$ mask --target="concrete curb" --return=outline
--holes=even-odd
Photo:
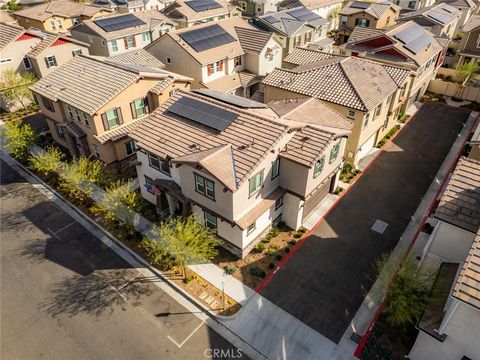
[[[169,280],[162,272],[154,268],[144,259],[118,240],[109,232],[97,223],[75,206],[66,200],[63,196],[16,160],[9,155],[4,149],[0,149],[1,158],[21,176],[43,194],[90,231],[94,228],[92,232],[100,241],[133,267],[140,271],[139,267],[144,267],[148,271],[162,280],[162,283],[153,282],[176,301],[186,308],[202,320],[205,320],[208,325],[233,345],[240,349],[244,353],[253,359],[268,359],[268,357],[252,346],[218,320],[214,314],[201,303],[187,293],[177,285]],[[220,319],[229,318],[220,315]],[[201,310],[201,314],[198,314],[198,310]],[[162,286],[165,283],[168,287]]]

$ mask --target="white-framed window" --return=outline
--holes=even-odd
[[[172,59],[171,58],[167,56],[166,59],[166,63],[168,64],[172,64]]]
[[[234,64],[235,68],[237,66],[241,66],[242,62],[241,60],[241,56],[238,56],[234,58]]]
[[[126,141],[125,146],[126,154],[129,155],[130,155],[134,154],[137,150],[136,142],[133,140],[131,140],[127,142]]]
[[[125,46],[126,49],[129,49],[135,47],[135,40],[134,36],[128,36],[124,38]]]
[[[214,182],[198,174],[194,174],[195,180],[195,190],[210,199],[215,200],[215,191]]]
[[[302,45],[302,38],[301,34],[299,34],[294,36],[294,42],[293,47],[297,47]]]
[[[348,110],[347,115],[347,117],[352,118],[354,118],[356,113],[355,112],[354,110]]]
[[[204,214],[205,226],[210,229],[216,232],[217,230],[217,217],[209,212],[208,211],[204,211]]]
[[[415,9],[416,5],[416,1],[409,1],[408,6],[409,9]]]
[[[305,42],[306,44],[311,42],[312,38],[312,34],[313,32],[311,31],[309,31],[305,33]]]
[[[263,185],[263,170],[261,170],[251,178],[249,180],[249,196],[250,196],[260,189]]]
[[[209,76],[214,74],[215,73],[219,72],[223,72],[224,65],[223,67],[224,62],[225,61],[221,60],[214,63],[207,65],[207,75]]]
[[[86,127],[90,127],[88,115],[84,112],[82,112],[83,118],[83,122]]]
[[[340,23],[343,26],[347,26],[348,21],[348,17],[346,16],[341,16]]]
[[[318,160],[317,160],[314,166],[314,170],[313,175],[314,179],[316,177],[323,171],[325,163],[325,156],[323,156]]]
[[[74,118],[74,110],[72,106],[71,105],[67,105],[67,113],[68,111],[69,118],[73,120]]]
[[[280,173],[280,158],[277,158],[274,162],[272,166],[272,174],[271,178],[272,180],[277,177]]]
[[[142,42],[145,43],[150,43],[151,39],[151,36],[149,32],[144,32],[146,33],[142,33]]]
[[[52,20],[50,22],[50,27],[53,31],[54,30],[56,29],[55,22],[56,21]]]
[[[247,235],[249,235],[253,232],[255,231],[256,227],[256,222],[254,222],[248,226],[247,231]]]
[[[32,66],[29,58],[28,57],[24,57],[23,60],[23,64],[25,69],[27,70],[32,68]]]
[[[63,27],[62,20],[57,20],[57,25],[58,29],[63,29]]]
[[[96,144],[92,144],[92,147],[94,156],[98,158],[99,160],[100,158],[100,152],[98,146]]]
[[[268,52],[266,56],[267,56],[267,60],[270,62],[272,62],[274,58],[274,55],[272,51]]]
[[[374,119],[380,115],[382,108],[382,104],[380,104],[380,106],[379,104],[375,110]]]
[[[364,27],[368,27],[369,25],[369,21],[368,19],[360,18],[358,20],[357,18],[356,24],[357,26]]]
[[[157,156],[150,153],[148,153],[149,163],[149,165],[153,168],[162,172],[170,176],[170,167],[167,161],[161,159]]]
[[[52,101],[49,99],[43,96],[41,96],[42,102],[45,108],[52,112],[55,112],[55,109]]]
[[[330,155],[329,163],[331,163],[337,159],[339,154],[340,147],[340,143],[338,143],[334,145],[331,150]]]
[[[118,47],[118,43],[116,39],[112,40],[111,41],[112,52],[118,52],[119,48]]]
[[[370,113],[367,113],[365,116],[363,126],[364,129],[368,124],[370,116]]]
[[[13,61],[13,58],[2,58],[4,59],[0,59],[0,64],[5,64],[9,63]]]
[[[72,56],[75,57],[82,54],[82,49],[76,49],[72,51]]]
[[[275,205],[275,210],[277,210],[281,207],[283,206],[283,196],[280,197],[280,198],[276,200]]]
[[[56,67],[57,65],[56,57],[53,55],[49,55],[44,58],[47,68]]]

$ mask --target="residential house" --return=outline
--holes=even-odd
[[[32,27],[50,32],[59,33],[67,33],[69,28],[83,21],[100,17],[110,14],[111,10],[103,7],[79,2],[75,2],[67,0],[53,0],[41,4],[30,7],[14,12],[14,15],[19,25],[27,29]]]
[[[3,22],[9,24],[16,24],[16,20],[15,19],[10,13],[5,10],[0,10],[0,22]]]
[[[311,44],[316,44],[320,46],[322,50],[329,51],[334,40],[327,38],[327,32],[328,24],[327,20],[317,15],[304,7],[297,7],[274,13],[261,16],[254,19],[254,24],[265,30],[274,32],[284,43],[283,54],[283,58],[292,52],[294,48]]]
[[[457,33],[461,32],[461,28],[468,22],[471,16],[478,13],[479,8],[477,2],[473,0],[439,0],[438,3],[444,3],[449,5],[457,9],[462,13],[456,27],[455,32]]]
[[[409,21],[387,29],[365,29],[357,27],[346,44],[342,46],[342,53],[348,55],[356,56],[381,62],[387,64],[402,67],[411,70],[415,77],[414,81],[411,86],[406,95],[408,99],[407,107],[421,98],[425,92],[431,79],[436,76],[437,69],[444,63],[445,56],[449,43],[448,39],[436,37],[430,32],[413,21]]]
[[[226,1],[222,0],[189,1],[187,0],[176,0],[175,2],[165,8],[163,11],[167,16],[177,23],[177,28],[184,28],[203,23],[211,22],[233,17],[241,16],[241,10],[236,6]]]
[[[252,17],[257,15],[260,16],[268,13],[277,12],[278,6],[280,0],[235,0],[231,2],[236,5],[241,11],[243,16]]]
[[[99,19],[86,21],[71,28],[70,31],[72,37],[86,43],[90,44],[90,54],[101,56],[110,56],[135,49],[141,49],[164,34],[174,29],[176,25],[164,15],[156,11],[146,11],[130,14],[123,14],[106,17]]]
[[[354,57],[349,57],[320,52],[315,50],[298,48],[285,59],[283,69],[277,68],[263,80],[265,103],[276,100],[304,97],[314,97],[320,100],[328,106],[353,121],[354,125],[346,146],[346,158],[353,162],[357,165],[361,159],[368,155],[372,149],[396,124],[397,114],[405,105],[405,95],[411,81],[410,70]]]
[[[92,3],[98,5],[104,6],[109,8],[116,12],[121,13],[133,13],[137,12],[153,10],[160,11],[164,9],[167,5],[171,4],[175,0],[93,0]]]
[[[177,89],[189,88],[190,79],[161,69],[162,63],[143,50],[136,50],[132,52],[120,54],[113,58],[103,58],[80,55],[71,60],[30,87],[47,121],[54,140],[68,149],[72,156],[92,155],[114,168],[121,169],[128,167],[136,149],[135,144],[127,135],[139,122],[144,117],[168,98]]]
[[[344,2],[343,0],[284,0],[277,4],[279,10],[291,9],[297,7],[304,7],[308,9],[328,21],[328,30],[336,30],[338,27],[338,13],[343,6]]]
[[[462,15],[461,11],[445,3],[440,3],[414,11],[405,13],[399,17],[399,22],[404,22],[412,20],[429,31],[436,36],[451,39],[454,37],[458,21]]]
[[[408,357],[413,360],[430,359],[442,360],[461,359],[476,359],[480,353],[480,268],[480,161],[461,157],[447,184],[434,215],[434,227],[423,252],[420,270],[437,275],[431,290],[433,300],[427,307],[416,327],[420,330]]]
[[[136,142],[139,150],[137,171],[143,198],[156,205],[161,215],[167,217],[173,214],[187,215],[191,213],[201,222],[214,231],[223,242],[223,246],[239,257],[244,257],[261,239],[273,224],[283,221],[291,228],[298,229],[305,218],[327,194],[335,189],[343,163],[342,154],[351,123],[315,99],[301,102],[282,102],[271,108],[264,104],[221,92],[203,89],[191,92],[177,91],[174,96],[139,124],[130,135]]]
[[[165,64],[167,70],[185,75],[193,78],[192,88],[206,88],[220,90],[249,98],[258,89],[262,78],[276,67],[281,65],[281,43],[273,33],[260,31],[239,17],[235,17],[214,23],[198,25],[193,28],[186,28],[167,33],[145,48]]]
[[[374,2],[366,2],[354,1],[350,2],[342,9],[338,12],[339,21],[337,37],[337,43],[342,44],[346,43],[356,26],[363,28],[374,29],[382,29],[395,25],[400,13],[400,8],[389,1],[383,0]]]
[[[392,0],[393,3],[399,6],[402,10],[407,11],[418,10],[427,7],[431,6],[437,1],[433,0]]]
[[[461,64],[472,61],[476,62],[480,62],[480,15],[472,15],[465,25],[462,27],[461,31],[462,31],[457,48],[457,54],[456,58],[457,62]]]

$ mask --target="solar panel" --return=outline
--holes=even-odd
[[[194,99],[187,97],[182,97],[171,105],[167,110],[172,113],[201,124],[220,131],[224,130],[237,119],[238,114],[210,104]]]
[[[362,9],[366,9],[370,7],[371,3],[367,2],[354,2],[348,7]]]
[[[319,18],[319,16],[311,11],[305,8],[298,8],[291,11],[287,12],[288,14],[297,19],[303,21],[310,21]]]
[[[421,36],[405,44],[405,48],[406,48],[410,51],[415,54],[417,54],[426,48],[431,42],[432,41],[430,37],[425,36]]]
[[[423,28],[419,25],[415,23],[411,23],[409,27],[401,31],[394,35],[394,37],[400,41],[405,44],[411,41],[424,34],[424,32]]]
[[[105,31],[110,32],[128,28],[146,24],[144,22],[132,14],[127,14],[125,15],[117,16],[96,20],[94,20],[94,23]]]
[[[427,16],[439,22],[444,25],[448,23],[451,19],[451,17],[445,14],[440,13],[435,11],[429,11],[428,13],[427,11]]]
[[[226,44],[230,43],[235,41],[235,39],[221,27],[217,24],[185,32],[179,34],[179,36],[191,46],[195,51],[200,52],[213,48]]]
[[[273,16],[270,15],[263,18],[263,19],[268,22],[272,24],[274,24],[279,22],[281,21]]]
[[[196,12],[201,12],[213,9],[222,8],[222,6],[217,2],[213,0],[192,0],[190,1],[186,1],[185,4],[191,8]]]

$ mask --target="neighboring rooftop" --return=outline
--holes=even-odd
[[[439,3],[444,3],[448,4],[453,7],[458,8],[474,8],[477,6],[475,1],[473,0],[440,0]]]
[[[344,106],[361,111],[369,111],[380,103],[397,89],[401,80],[407,78],[409,71],[404,69],[384,65],[364,59],[353,57],[336,56],[315,62],[306,64],[290,70],[277,68],[264,79],[263,84],[268,85]]]
[[[314,28],[318,28],[327,25],[328,21],[305,7],[297,7],[285,10],[274,13],[270,13],[256,18],[256,22],[261,26],[269,28],[286,36],[290,36],[297,32],[303,25],[308,25]]]
[[[480,161],[462,157],[459,161],[446,187],[435,212],[435,217],[441,220],[475,233],[477,232],[480,226]]]
[[[42,41],[39,43],[25,55],[30,58],[35,58],[40,55],[43,51],[52,46],[58,45],[66,43],[72,43],[84,46],[89,48],[89,44],[79,41],[70,37],[65,36],[57,34],[53,34],[36,30],[32,30],[42,38]]]
[[[8,45],[13,42],[25,33],[25,29],[19,26],[13,24],[9,24],[2,22],[0,22],[0,34],[2,34],[0,37],[0,50],[4,48]]]
[[[177,19],[176,12],[180,15],[179,21],[183,16],[189,22],[193,22],[199,20],[203,20],[210,17],[225,15],[228,15],[233,7],[228,2],[221,0],[207,0],[203,1],[187,0],[175,0],[175,2],[163,10],[163,12],[173,19]]]
[[[108,11],[109,9],[100,6],[84,3],[65,0],[54,0],[33,6],[25,8],[14,13],[16,15],[35,20],[44,21],[53,16],[56,15],[68,18],[73,17],[85,16],[90,17],[102,10]]]
[[[339,15],[345,15],[347,16],[362,13],[368,14],[378,20],[389,8],[396,12],[400,13],[401,8],[389,1],[385,0],[381,0],[374,2],[352,1],[347,4],[339,13]]]
[[[406,21],[411,20],[415,20],[419,25],[424,26],[432,26],[436,25],[445,26],[452,23],[461,16],[461,11],[455,8],[448,4],[444,3],[439,3],[431,6],[410,12],[401,15],[399,20]]]
[[[480,228],[478,232],[463,266],[460,274],[453,290],[453,296],[479,309],[480,309]]]
[[[303,65],[327,59],[333,58],[337,57],[331,53],[324,52],[307,48],[303,48],[297,47],[290,53],[285,57],[284,62],[295,65]]]
[[[464,32],[470,32],[480,27],[480,15],[474,15],[471,15],[470,19],[463,25],[462,30]]]
[[[160,68],[161,69],[165,67],[165,64],[160,61],[147,51],[143,49],[136,49],[131,51],[125,52],[115,55],[109,57],[108,60],[113,61],[119,62],[130,63],[156,68]]]

